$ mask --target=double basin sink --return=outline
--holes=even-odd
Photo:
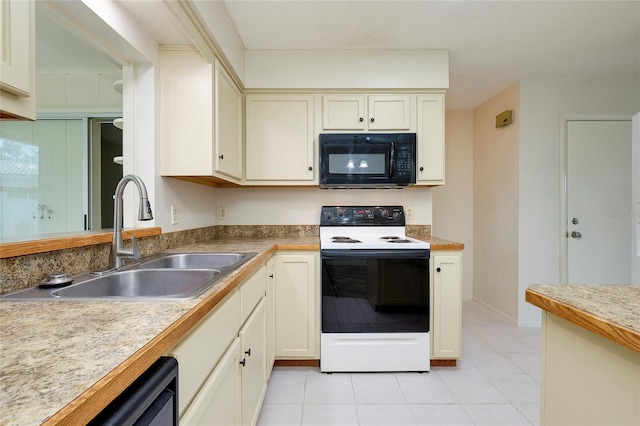
[[[123,267],[116,271],[97,274],[89,273],[73,277],[73,283],[67,287],[51,288],[34,287],[5,295],[1,299],[20,300],[108,300],[119,301],[178,300],[191,299],[197,297],[216,284],[223,278],[255,256],[256,252],[244,253],[195,253],[161,254],[143,258],[139,262]]]

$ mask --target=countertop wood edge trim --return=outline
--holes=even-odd
[[[112,242],[113,232],[88,232],[83,234],[48,238],[44,239],[0,244],[0,259],[26,255],[53,251],[99,244]],[[149,228],[140,228],[123,230],[123,238],[127,239],[134,235],[136,238],[160,235],[162,231],[160,227],[153,227]]]
[[[576,307],[529,289],[527,289],[525,295],[525,300],[530,303],[548,312],[566,320],[613,342],[636,352],[640,353],[640,333],[602,318]]]
[[[43,423],[43,425],[69,425],[86,424],[91,420],[131,384],[159,358],[164,355],[170,349],[220,302],[242,282],[252,274],[276,252],[276,244],[255,258],[226,284],[208,296],[130,357]]]
[[[430,250],[435,251],[460,251],[464,250],[464,244],[460,243],[449,243],[445,244],[435,243],[431,243],[430,248]]]

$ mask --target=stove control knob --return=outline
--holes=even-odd
[[[399,212],[393,212],[393,214],[392,215],[394,220],[397,220],[399,218],[400,214]]]
[[[344,217],[345,213],[345,210],[341,208],[337,209],[337,215],[340,217]]]
[[[388,217],[389,213],[390,212],[386,209],[380,209],[380,216],[384,218]]]
[[[331,220],[333,216],[331,212],[326,212],[326,216],[327,220]]]

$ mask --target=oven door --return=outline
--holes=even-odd
[[[377,333],[400,332],[429,332],[429,250],[417,249],[399,250],[321,250],[322,266],[322,333]]]

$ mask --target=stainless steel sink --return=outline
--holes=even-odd
[[[128,265],[113,272],[101,272],[99,276],[91,273],[74,276],[71,286],[59,288],[44,288],[34,287],[0,296],[1,299],[29,301],[86,300],[133,301],[164,300],[181,300],[195,298],[214,286],[257,254],[253,252],[241,253],[178,253],[160,254],[141,259],[139,263]]]
[[[140,269],[155,269],[160,268],[183,269],[213,269],[229,267],[243,263],[256,253],[182,253],[180,254],[166,254],[154,259],[142,261],[139,266]]]
[[[149,269],[143,270],[137,269],[117,272],[84,281],[78,284],[52,291],[54,297],[66,299],[126,299],[130,298],[153,299],[186,299],[194,297],[200,294],[216,281],[216,277],[220,275],[220,271],[212,269],[202,270],[183,270]]]

